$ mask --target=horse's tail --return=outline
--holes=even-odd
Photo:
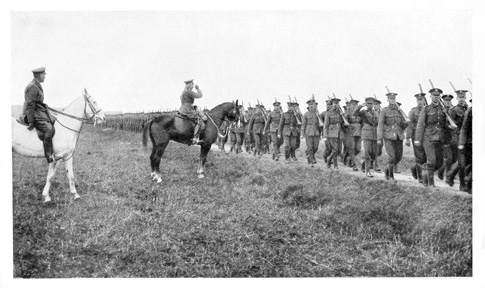
[[[142,141],[143,146],[146,147],[147,145],[147,136],[148,132],[150,129],[152,122],[152,120],[149,120],[145,125],[143,128],[143,132]]]

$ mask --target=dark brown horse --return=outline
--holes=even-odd
[[[147,135],[149,135],[153,145],[150,160],[152,172],[152,179],[160,183],[162,182],[160,171],[160,166],[161,158],[170,140],[185,144],[191,145],[194,131],[195,123],[190,120],[186,120],[176,116],[165,114],[157,117],[149,121],[143,129],[143,136],[142,143],[146,148],[147,142]],[[239,111],[237,103],[222,103],[211,110],[207,113],[208,118],[205,130],[200,134],[200,138],[203,142],[201,146],[200,158],[197,173],[199,178],[203,178],[205,170],[204,167],[206,161],[207,155],[211,148],[212,144],[216,141],[219,131],[219,127],[225,118],[233,122],[239,115]]]

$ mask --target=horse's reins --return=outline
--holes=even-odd
[[[226,130],[225,135],[224,135],[219,132],[219,128],[218,126],[212,118],[209,112],[205,112],[205,113],[217,129],[219,137],[225,138],[228,134],[231,126],[234,124],[235,120],[231,121],[229,124],[229,125]],[[220,120],[224,121],[223,119]]]

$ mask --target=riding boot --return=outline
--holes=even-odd
[[[201,141],[199,139],[200,126],[199,122],[198,122],[195,127],[194,130],[194,136],[192,140],[192,145],[195,145],[200,144]]]
[[[43,142],[45,157],[46,158],[48,163],[51,163],[55,161],[54,157],[53,153],[54,154],[52,142],[52,138],[44,138]]]
[[[435,173],[434,169],[428,169],[428,186],[431,187],[437,187],[434,184],[434,171]]]

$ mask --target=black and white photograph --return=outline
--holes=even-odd
[[[9,88],[1,115],[10,117],[2,137],[2,178],[4,197],[1,206],[2,253],[0,287],[87,285],[78,278],[109,281],[91,285],[198,285],[209,286],[248,285],[247,278],[256,278],[250,285],[313,285],[383,287],[484,287],[483,265],[485,248],[482,149],[483,41],[485,10],[479,1],[449,1],[395,1],[266,1],[242,3],[180,1],[176,3],[93,1],[82,3],[11,1],[2,10],[2,85]],[[116,282],[128,278],[135,282]]]

